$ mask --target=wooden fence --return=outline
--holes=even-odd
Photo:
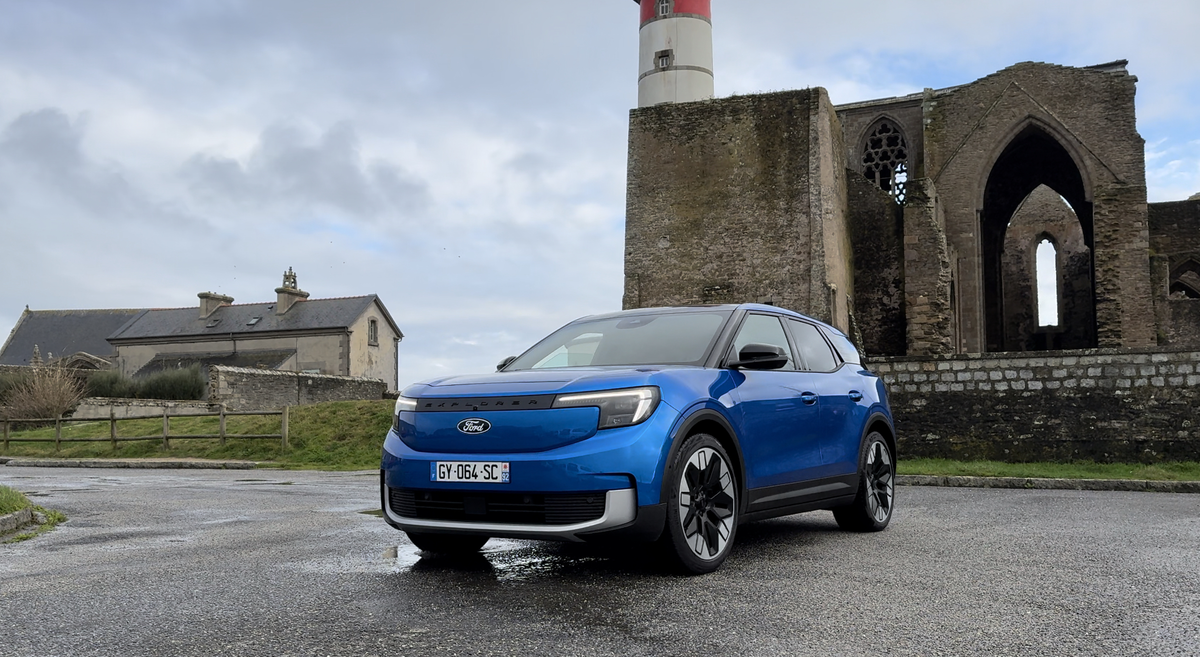
[[[219,439],[223,446],[227,439],[279,439],[283,448],[289,448],[288,435],[289,406],[279,411],[227,411],[222,407],[219,412],[183,414],[172,416],[165,407],[162,414],[117,418],[110,409],[109,437],[62,438],[62,425],[69,423],[104,422],[93,418],[16,419],[0,419],[4,449],[8,450],[10,442],[53,442],[57,452],[63,443],[84,442],[111,442],[115,451],[118,442],[128,441],[161,440],[163,448],[170,448],[170,440],[203,439]],[[280,432],[272,434],[231,434],[226,431],[226,419],[232,416],[281,416]],[[170,434],[170,421],[172,417],[185,418],[219,417],[219,432],[214,434]],[[162,419],[162,432],[156,435],[130,437],[117,435],[117,422],[158,418]],[[54,423],[55,437],[11,437],[11,426],[15,424],[45,424]]]

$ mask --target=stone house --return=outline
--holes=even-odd
[[[194,365],[218,365],[383,380],[391,390],[398,386],[397,347],[403,335],[378,295],[309,300],[309,293],[298,288],[295,274],[289,269],[272,302],[233,304],[233,298],[209,292],[199,293],[199,306],[167,309],[59,311],[26,311],[0,354],[0,364],[29,365],[35,345],[52,346],[74,356],[54,359],[66,364],[86,362],[92,351],[105,355],[93,360],[95,369],[116,368],[129,377],[139,377],[159,371]]]

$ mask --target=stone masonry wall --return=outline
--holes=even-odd
[[[1093,203],[1097,338],[1102,347],[1150,347],[1156,342],[1152,324],[1145,320],[1153,314],[1148,275],[1144,143],[1137,131],[1134,104],[1136,79],[1118,65],[1082,69],[1023,62],[981,79],[931,96],[927,105],[923,170],[937,185],[945,211],[947,241],[958,254],[963,275],[959,280],[958,299],[965,352],[979,352],[987,350],[983,279],[984,256],[980,244],[980,218],[987,182],[1005,147],[1027,128],[1047,137],[1068,153],[1084,184],[1080,195]],[[1064,183],[1075,171],[1053,171]]]
[[[926,358],[873,358],[868,366],[887,382],[897,432],[900,457],[987,459],[1015,462],[1042,460],[1091,460],[1102,462],[1200,461],[1200,351],[1091,349],[1075,351],[961,355]]]
[[[766,302],[810,314],[845,328],[846,296],[853,294],[848,236],[845,226],[845,165],[841,129],[824,89],[805,90],[639,108],[631,112],[628,162],[624,308],[738,302]]]
[[[849,169],[848,184],[849,210],[848,221],[854,254],[854,308],[856,323],[862,338],[860,347],[865,353],[873,355],[904,355],[906,351],[904,292],[903,208],[872,182],[857,172]]]
[[[312,404],[329,401],[340,401],[364,399],[383,399],[388,386],[384,381],[361,378],[218,366],[211,366],[210,371],[209,402],[213,404],[224,404],[228,410],[239,411],[280,409],[285,406]]]
[[[111,416],[119,419],[152,415],[161,415],[165,407],[171,416],[190,415],[215,412],[216,408],[206,401],[173,401],[146,399],[106,398],[94,397],[82,400],[71,415],[75,418],[88,418],[107,419]]]

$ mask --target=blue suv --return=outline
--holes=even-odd
[[[896,444],[884,383],[864,368],[857,351],[841,331],[808,317],[771,306],[746,304],[632,310],[583,318],[566,325],[519,356],[503,360],[494,374],[442,378],[408,386],[397,400],[393,425],[384,442],[381,467],[381,500],[386,522],[405,532],[419,549],[432,552],[478,551],[491,536],[585,542],[606,539],[658,541],[686,572],[701,573],[715,571],[729,554],[741,522],[830,508],[842,529],[877,532],[887,526],[893,511]]]

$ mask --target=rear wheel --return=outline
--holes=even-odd
[[[860,481],[856,498],[851,504],[833,510],[836,521],[842,529],[861,532],[880,531],[888,525],[893,511],[895,479],[895,464],[892,452],[885,438],[878,432],[872,432],[867,436],[859,462]]]
[[[408,538],[416,547],[422,551],[434,553],[456,553],[460,554],[478,552],[490,538],[485,536],[444,534],[407,531]]]
[[[694,574],[708,573],[717,569],[727,557],[732,547],[737,527],[738,499],[736,480],[730,466],[730,459],[721,444],[709,434],[695,434],[684,442],[668,472],[671,482],[668,504],[667,530],[662,538],[668,551],[683,569]]]

